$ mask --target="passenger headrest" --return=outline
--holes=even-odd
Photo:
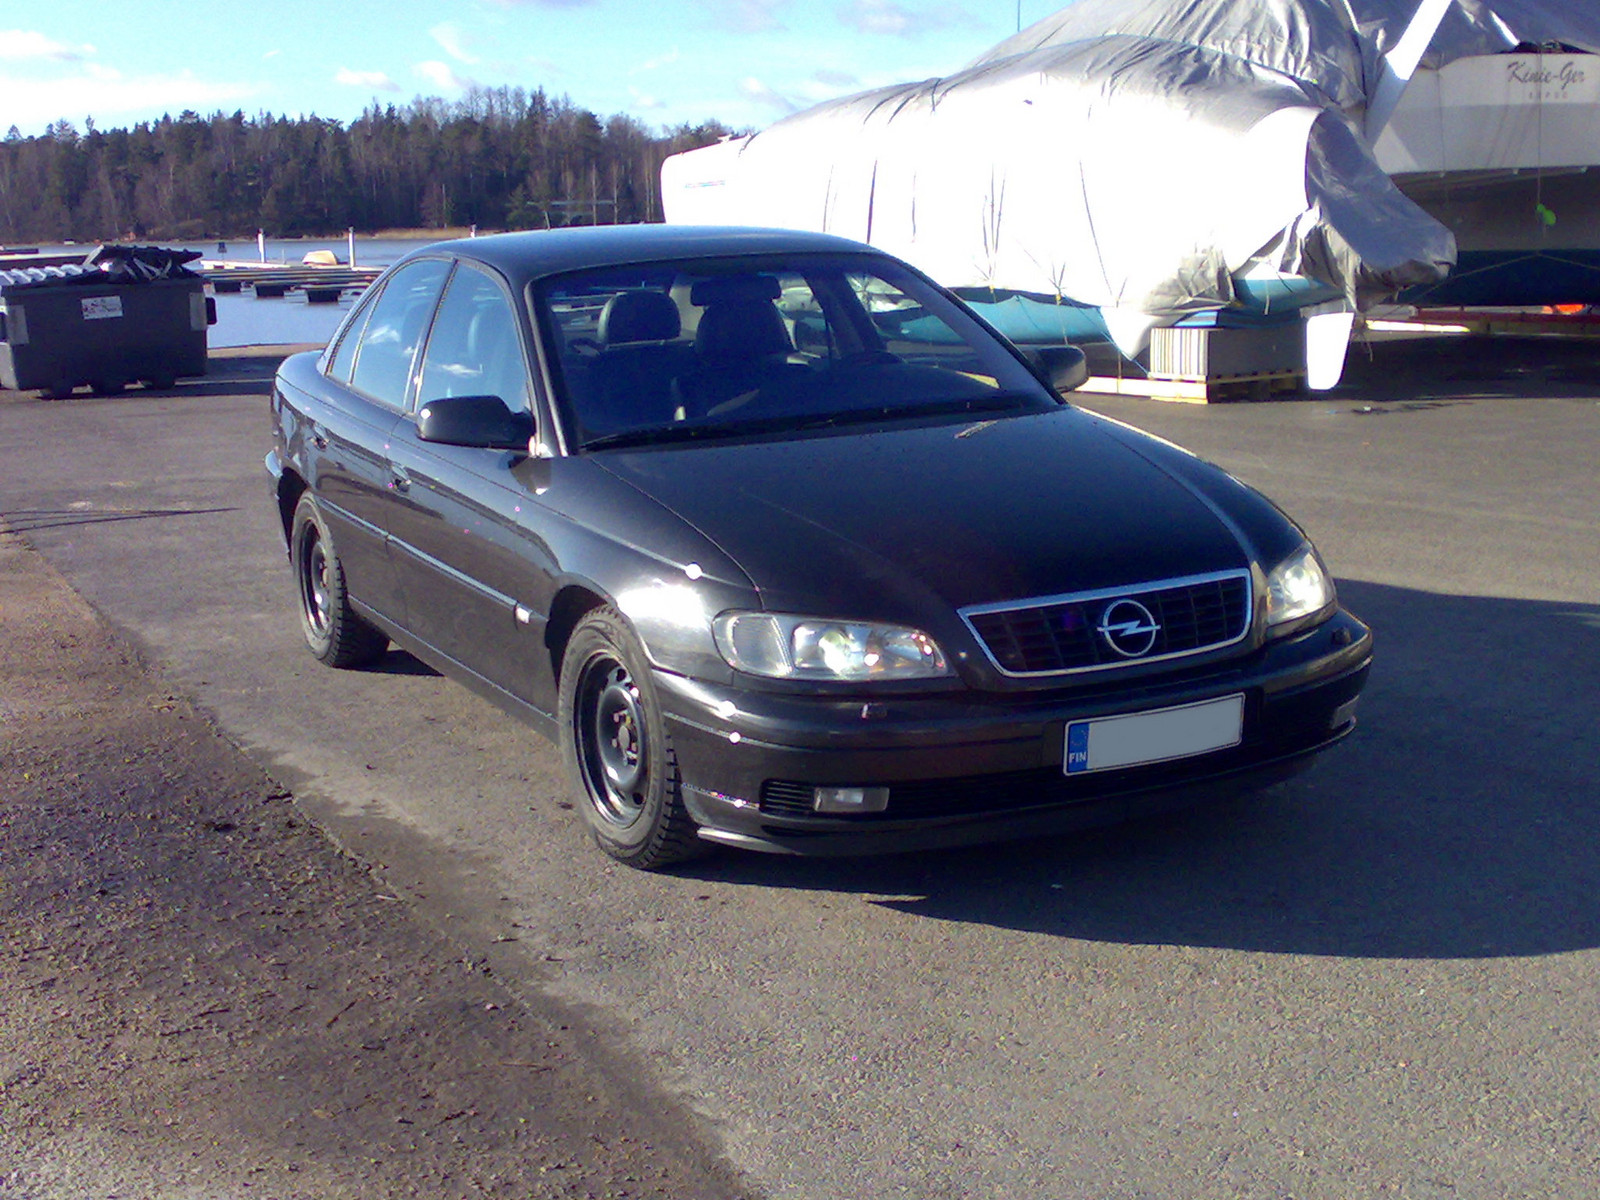
[[[740,363],[775,355],[788,355],[793,349],[784,320],[770,299],[750,298],[739,301],[721,302],[708,306],[700,319],[696,332],[695,350],[698,357],[704,362],[728,364]]]
[[[677,338],[682,330],[678,307],[668,295],[651,291],[628,291],[619,293],[607,301],[600,315],[597,328],[597,339],[603,346],[650,341],[669,341]]]
[[[691,303],[701,308],[726,303],[777,300],[781,294],[781,286],[777,277],[772,275],[742,275],[698,280],[691,287]]]

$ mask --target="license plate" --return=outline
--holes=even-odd
[[[1238,694],[1222,698],[1169,708],[1076,721],[1067,725],[1065,747],[1065,772],[1069,774],[1112,769],[1178,759],[1236,746],[1241,742],[1244,695]]]

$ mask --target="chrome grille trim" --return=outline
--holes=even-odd
[[[1246,568],[1131,585],[1028,599],[969,606],[958,612],[996,671],[1010,678],[1037,678],[1083,674],[1173,660],[1215,651],[1241,642],[1249,635],[1253,622],[1254,590],[1252,572]],[[1225,597],[1228,604],[1238,603],[1238,614],[1228,613],[1228,627],[1219,635],[1173,650],[1136,657],[1028,668],[1020,664],[1006,665],[1005,659],[1031,654],[1017,640],[1028,632],[1022,625],[1026,620],[1041,625],[1049,621],[1053,610],[1067,611],[1076,606],[1089,606],[1126,597],[1146,602],[1155,597],[1164,597],[1167,602],[1188,603],[1211,585],[1220,585],[1225,596],[1228,584],[1237,586],[1238,597]],[[1012,644],[1012,654],[997,650],[989,639],[1003,633]],[[1094,615],[1089,621],[1087,643],[1098,660],[1101,647],[1092,635]],[[990,617],[1011,617],[1002,630]],[[1057,651],[1061,649],[1059,637],[1050,635]],[[1035,641],[1041,631],[1033,630]]]

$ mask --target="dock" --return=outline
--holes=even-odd
[[[381,268],[337,265],[250,263],[205,259],[200,265],[200,271],[218,294],[241,293],[248,288],[258,299],[281,298],[293,291],[303,291],[307,303],[336,303],[345,294],[362,292],[381,272]]]

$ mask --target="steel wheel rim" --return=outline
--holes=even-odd
[[[315,528],[308,526],[301,534],[300,561],[300,587],[303,613],[311,630],[319,637],[326,637],[329,627],[329,563],[320,537]]]
[[[625,666],[610,656],[600,656],[586,665],[578,697],[575,737],[586,789],[595,811],[609,824],[622,829],[637,823],[644,809],[649,782],[648,757],[649,750],[644,711],[637,688]]]

